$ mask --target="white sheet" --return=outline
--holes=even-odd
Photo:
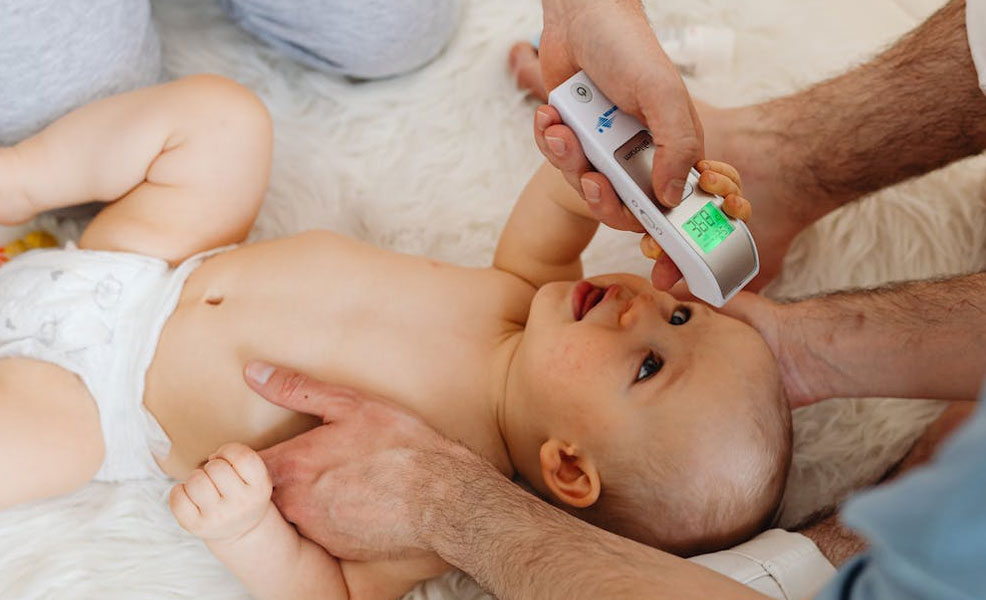
[[[539,29],[539,1],[468,2],[462,27],[446,53],[432,65],[403,79],[355,85],[318,74],[282,59],[224,21],[213,4],[196,0],[161,0],[155,3],[169,70],[176,75],[208,70],[229,75],[256,89],[270,106],[276,125],[276,153],[271,189],[252,238],[265,238],[313,227],[329,227],[386,247],[474,265],[487,264],[513,199],[540,160],[530,136],[531,113],[536,104],[514,90],[505,66],[506,50],[515,39],[529,37]],[[114,599],[119,598],[246,598],[242,590],[198,541],[178,530],[165,507],[166,485],[147,482],[113,486],[95,483],[67,497],[0,512],[0,598]],[[982,201],[982,158],[974,158],[839,211],[802,235],[793,247],[783,276],[770,291],[779,296],[978,269],[986,263],[986,213]],[[899,35],[940,4],[939,0],[755,0],[653,0],[652,16],[665,22],[703,21],[734,27],[739,37],[734,71],[688,84],[697,95],[718,103],[736,105],[791,91],[861,60]],[[904,451],[920,426],[938,412],[936,404],[893,400],[832,401],[796,414],[796,459],[782,523],[789,525],[842,496],[848,488],[873,481]],[[633,237],[606,232],[591,248],[586,262],[590,273],[623,270],[646,272]],[[415,598],[475,598],[483,595],[468,579],[456,574],[421,586]],[[78,233],[76,225],[44,222],[64,234]]]

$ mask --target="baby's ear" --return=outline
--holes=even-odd
[[[545,484],[555,497],[566,504],[578,508],[585,508],[592,505],[598,500],[601,489],[599,474],[594,462],[576,448],[559,440],[552,438],[543,444],[540,449],[541,474]]]

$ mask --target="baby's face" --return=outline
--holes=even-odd
[[[717,447],[717,451],[745,443],[751,434],[748,427],[736,427],[738,411],[746,411],[749,401],[775,401],[779,392],[779,377],[774,357],[759,334],[744,323],[725,316],[700,303],[681,302],[669,294],[654,290],[648,281],[632,275],[618,274],[597,277],[584,282],[557,282],[542,286],[532,303],[526,329],[514,364],[527,401],[539,404],[535,414],[571,440],[603,452],[615,447],[644,449],[659,436],[666,450],[680,442],[690,449],[686,454],[699,463],[712,458],[701,449],[706,442]]]

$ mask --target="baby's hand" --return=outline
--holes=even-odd
[[[273,507],[271,500],[272,486],[265,464],[256,452],[243,444],[229,443],[219,448],[203,467],[192,472],[187,481],[172,487],[169,502],[171,510],[181,526],[196,536],[209,541],[236,539],[251,531],[263,518],[267,511]]]
[[[695,166],[701,175],[699,179],[699,187],[707,192],[724,197],[722,209],[727,215],[747,222],[752,215],[752,208],[748,200],[742,197],[741,179],[736,169],[727,163],[709,160],[701,160]],[[648,234],[644,234],[640,244],[641,250],[646,257],[657,261],[663,251],[654,239]]]

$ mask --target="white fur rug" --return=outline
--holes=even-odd
[[[478,266],[490,261],[498,233],[519,190],[541,160],[531,138],[531,113],[536,104],[515,90],[505,67],[506,52],[513,40],[532,36],[540,27],[538,0],[467,1],[458,33],[440,59],[414,74],[390,81],[355,84],[321,75],[277,56],[225,21],[213,3],[199,0],[160,0],[154,5],[171,75],[208,71],[226,74],[252,87],[265,99],[275,119],[277,147],[270,195],[252,236],[255,240],[317,227],[331,228],[390,248]],[[165,500],[168,486],[155,481],[120,485],[91,484],[73,495],[0,512],[0,597],[77,599],[156,598],[245,598],[243,590],[197,541],[180,530],[170,517]],[[834,214],[803,234],[793,247],[783,275],[769,290],[770,295],[791,297],[825,290],[982,269],[986,261],[986,211],[983,204],[983,158],[975,158],[877,195]],[[787,93],[863,59],[927,16],[942,0],[758,0],[739,3],[728,0],[660,0],[651,15],[662,22],[705,22],[730,26],[738,32],[734,70],[688,83],[696,95],[716,103],[736,105]],[[871,483],[902,454],[921,427],[940,410],[935,402],[869,399],[829,402],[798,412],[796,457],[783,524],[792,526],[817,509],[832,505],[851,488]],[[591,273],[624,270],[646,273],[646,264],[637,255],[635,237],[607,231],[592,247],[586,262]],[[416,598],[475,598],[483,594],[469,579],[457,574],[420,585]],[[78,224],[45,219],[42,224],[68,237],[78,232]]]

